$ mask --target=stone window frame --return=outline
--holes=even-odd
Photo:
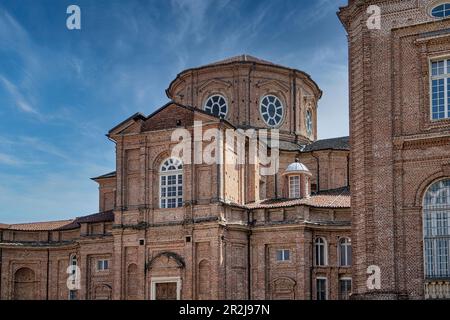
[[[96,260],[96,271],[99,272],[108,272],[110,269],[110,259],[100,258]],[[107,268],[105,268],[105,261],[106,263]],[[101,269],[100,267],[100,262],[102,265]]]
[[[315,296],[316,300],[328,300],[329,298],[329,287],[328,278],[325,276],[316,276],[315,279]],[[319,294],[318,287],[318,281],[320,280],[324,280],[325,282],[325,299],[318,299],[318,292]]]
[[[328,243],[325,237],[321,236],[316,236],[314,242],[314,265],[317,267],[324,267],[328,266]],[[323,263],[317,263],[318,261],[318,247],[323,247],[324,253],[323,255],[324,259]],[[320,243],[319,244],[318,240],[322,240],[324,242]]]
[[[299,175],[289,175],[288,178],[289,199],[297,199],[301,198],[301,176]],[[298,180],[298,194],[296,189],[293,190],[297,185],[292,185],[291,180],[295,180],[293,179],[295,178],[299,179]]]
[[[272,129],[279,128],[284,124],[286,117],[287,110],[286,105],[283,98],[279,95],[275,93],[269,92],[267,92],[260,97],[258,105],[259,113],[263,122],[270,128]],[[282,114],[279,122],[274,125],[269,124],[266,120],[264,116],[265,113],[262,112],[262,106],[263,100],[267,97],[274,97],[280,102],[281,106]]]
[[[450,218],[449,213],[450,203],[441,204],[440,202],[433,205],[426,203],[427,198],[430,194],[432,188],[445,181],[450,181],[450,177],[445,177],[434,181],[429,184],[424,192],[422,200],[423,248],[423,257],[424,275],[425,279],[439,279],[443,278],[448,279],[450,275]],[[440,250],[445,250],[444,246],[446,249],[445,255],[446,257],[446,269],[444,276],[441,269],[442,260],[439,260],[443,252]],[[431,259],[432,271],[429,266],[430,263],[427,242],[431,243]],[[443,215],[433,218],[432,213],[439,214],[446,213],[446,220]],[[440,227],[445,229],[444,225],[446,224],[447,232],[443,234],[443,230],[437,229]],[[446,190],[447,186],[443,186],[442,190]],[[447,245],[442,246],[443,242]],[[439,220],[442,225],[439,226]],[[437,244],[442,241],[441,245]],[[449,193],[446,197],[450,197]]]
[[[338,282],[338,296],[339,300],[345,300],[341,298],[342,296],[341,285],[341,281],[349,281],[350,283],[350,293],[352,292],[353,282],[353,281],[352,277],[348,276],[342,276],[344,277],[339,277]]]
[[[276,254],[275,260],[279,263],[287,263],[292,261],[292,250],[287,248],[283,248],[281,249],[276,249],[275,252],[275,256]],[[282,259],[278,259],[279,255],[280,252],[282,256]],[[288,252],[288,259],[286,259],[286,257],[285,253]]]
[[[338,257],[339,267],[351,267],[352,261],[352,249],[351,238],[346,236],[344,237],[339,238],[338,245]],[[345,264],[342,260],[342,252],[344,246],[345,248]],[[347,241],[344,244],[343,241]],[[347,251],[350,250],[350,252]]]
[[[183,163],[180,159],[173,157],[169,157],[162,161],[162,163],[159,169],[159,209],[174,209],[182,207],[184,198],[184,167]],[[170,186],[175,187],[176,192],[176,196],[168,196],[168,177],[175,177],[176,183]],[[174,170],[164,170],[165,165],[170,167],[169,161],[178,167]],[[175,207],[169,207],[167,200],[172,200],[175,199],[176,205]],[[163,188],[165,188],[165,196],[163,196]],[[179,192],[181,186],[181,195],[179,195]],[[165,180],[165,184],[163,187],[163,180]],[[181,175],[181,184],[179,181]]]
[[[429,59],[429,85],[430,107],[430,121],[436,122],[450,119],[450,97],[449,93],[450,85],[450,57],[448,54],[443,56]],[[433,81],[437,80],[444,80],[444,118],[433,118]],[[442,75],[433,75],[433,63],[443,62],[444,70]]]
[[[213,115],[215,115],[213,113],[206,110],[207,106],[207,104],[212,98],[217,97],[224,99],[225,103],[226,111],[224,115],[223,114],[222,116],[220,111],[218,117],[221,119],[227,119],[227,118],[229,114],[229,105],[227,97],[222,93],[220,92],[214,92],[210,94],[209,94],[204,101],[203,106],[203,110]]]
[[[431,68],[432,61],[446,59],[450,59],[450,47],[437,52],[430,50],[429,45],[436,41],[441,41],[444,39],[425,38],[415,42],[421,47],[421,58],[422,60],[421,65],[423,77],[423,83],[420,90],[419,99],[421,105],[426,106],[425,108],[426,112],[423,112],[420,123],[420,130],[430,131],[436,129],[446,128],[450,126],[450,118],[438,119],[432,120],[432,91]],[[443,37],[446,38],[450,38],[450,34]]]

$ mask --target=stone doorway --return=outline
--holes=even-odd
[[[181,290],[181,281],[179,277],[173,278],[152,278],[151,283],[151,300],[180,300]]]

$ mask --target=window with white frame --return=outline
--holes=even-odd
[[[164,161],[160,169],[160,208],[175,208],[183,206],[183,165],[181,160],[174,158],[170,158]]]
[[[266,95],[261,99],[260,106],[260,112],[263,119],[265,123],[271,127],[279,126],[282,122],[284,113],[284,108],[282,103],[280,99],[273,95]]]
[[[281,249],[276,251],[276,255],[277,261],[290,261],[290,250],[286,249]]]
[[[431,15],[434,17],[438,18],[442,18],[449,17],[450,15],[450,2],[446,3],[443,3],[435,7],[431,10]]]
[[[316,278],[316,300],[327,300],[327,279],[325,278],[320,277]]]
[[[70,265],[71,281],[72,285],[75,286],[77,281],[77,278],[75,277],[79,276],[77,273],[77,258],[76,254],[72,254],[70,257],[69,261]],[[69,290],[69,295],[68,299],[71,300],[76,300],[77,298],[77,290]]]
[[[351,246],[351,240],[348,238],[341,238],[339,241],[339,258],[340,266],[351,266],[351,253],[352,255]]]
[[[423,229],[424,239],[425,277],[431,279],[450,278],[450,226],[450,178],[435,182],[430,186],[425,195],[423,206]]]
[[[450,118],[450,59],[443,59],[439,60],[435,60],[431,62],[431,116],[432,120],[446,119]]]
[[[315,265],[318,266],[326,266],[327,264],[327,243],[325,239],[321,237],[317,237],[315,241]]]
[[[289,198],[293,198],[292,199],[301,197],[300,192],[300,176],[296,175],[298,176],[290,176],[289,179]]]
[[[217,94],[208,98],[206,102],[205,103],[204,110],[208,112],[209,113],[221,118],[225,118],[228,112],[228,106],[225,97],[221,95]]]
[[[352,282],[351,278],[343,278],[339,279],[339,300],[348,300],[350,296],[351,292]]]
[[[110,261],[102,259],[104,260],[98,260],[97,263],[97,270],[100,271],[104,271],[109,269],[109,262]]]

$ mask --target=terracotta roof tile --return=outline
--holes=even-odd
[[[62,220],[64,221],[59,221],[39,222],[31,223],[13,224],[9,225],[9,230],[26,231],[49,231],[56,230],[66,225],[70,224],[74,220]]]
[[[325,191],[315,194],[308,198],[302,199],[289,199],[267,200],[262,201],[249,204],[245,205],[249,209],[262,209],[290,207],[298,205],[304,205],[313,207],[324,208],[350,208],[350,194],[347,188],[342,188],[333,190]]]
[[[0,224],[0,229],[4,229],[18,231],[46,231],[69,230],[79,228],[81,223],[109,222],[114,220],[114,216],[113,211],[108,211],[106,212],[98,213],[86,216],[80,217],[75,218],[77,219],[57,221],[39,222],[30,223],[14,224],[9,225],[5,224]]]

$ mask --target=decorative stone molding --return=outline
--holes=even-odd
[[[450,299],[450,281],[446,280],[441,280],[443,281],[437,280],[439,281],[429,281],[425,283],[425,289],[424,287],[425,295],[425,299]]]

